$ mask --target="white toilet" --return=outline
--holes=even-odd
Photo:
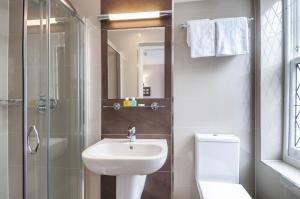
[[[233,135],[215,134],[195,134],[195,175],[196,181],[201,199],[251,199],[250,195],[247,192],[242,185],[239,184],[239,162],[240,140],[239,138]]]

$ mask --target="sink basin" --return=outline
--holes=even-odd
[[[68,142],[67,138],[50,138],[49,141],[49,154],[50,160],[53,160],[63,155],[67,148]]]
[[[107,175],[116,176],[116,199],[140,199],[143,191],[146,179],[146,175],[156,172],[162,167],[166,160],[168,151],[167,141],[162,139],[138,139],[134,142],[131,142],[127,139],[104,139],[83,151],[82,156],[83,162],[88,169],[100,175]]]
[[[42,147],[46,148],[49,147],[49,156],[50,160],[54,160],[62,156],[65,152],[67,148],[68,144],[68,139],[66,138],[49,138],[48,143],[47,140],[43,140],[42,143]],[[37,141],[35,138],[30,138],[29,141],[31,143],[34,145],[38,142]]]
[[[96,173],[102,175],[111,175],[115,176],[122,175],[147,175],[155,172],[162,167],[166,160],[168,151],[167,144],[166,140],[158,139],[138,139],[134,142],[129,142],[128,139],[104,139],[88,148],[82,153],[83,162],[87,168]]]

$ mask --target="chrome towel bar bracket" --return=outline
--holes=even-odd
[[[23,103],[23,99],[0,99],[0,105],[22,105]]]

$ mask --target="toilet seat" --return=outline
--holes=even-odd
[[[218,182],[202,181],[197,181],[197,184],[200,196],[201,199],[252,199],[243,186],[239,184],[225,183]]]

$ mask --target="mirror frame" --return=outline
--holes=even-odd
[[[101,73],[102,79],[102,100],[114,102],[115,100],[119,101],[123,99],[108,99],[108,66],[107,51],[108,45],[107,41],[108,35],[108,30],[127,29],[147,28],[156,27],[161,27],[165,28],[165,85],[164,98],[147,98],[147,101],[157,101],[157,99],[171,99],[172,97],[172,65],[172,16],[168,16],[163,18],[158,19],[146,20],[122,21],[101,21],[101,53],[102,75]],[[139,98],[136,100],[145,100],[145,98]]]

